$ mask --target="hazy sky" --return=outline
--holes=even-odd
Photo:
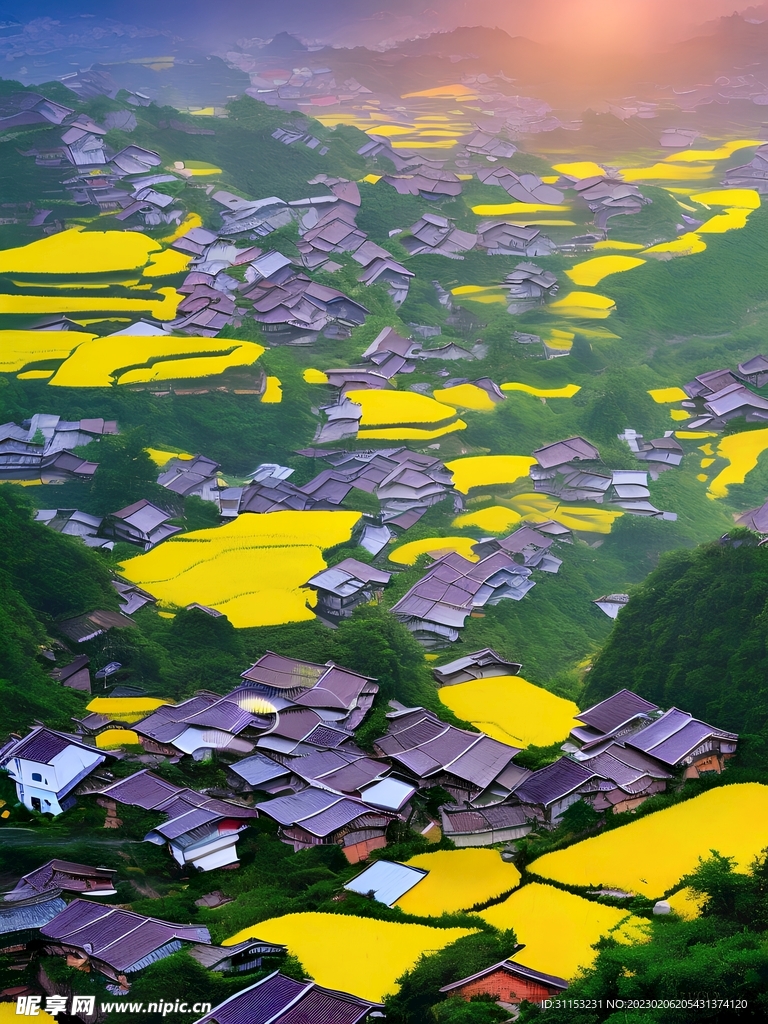
[[[24,22],[36,17],[66,18],[92,13],[100,23],[105,18],[171,30],[186,38],[193,36],[210,43],[210,49],[244,37],[268,38],[283,29],[320,42],[374,45],[425,32],[470,25],[498,26],[513,34],[568,46],[588,44],[609,45],[623,49],[638,49],[676,41],[711,19],[747,5],[737,0],[430,0],[214,0],[79,0],[0,0],[0,19],[15,18]]]

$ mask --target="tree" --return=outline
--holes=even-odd
[[[115,436],[104,437],[98,444],[98,469],[94,478],[90,499],[91,506],[97,514],[107,515],[143,498],[151,500],[169,496],[156,484],[157,470],[146,450],[148,441],[142,428],[135,429]]]
[[[388,1024],[423,1024],[430,1019],[431,1008],[444,1001],[439,988],[473,974],[505,959],[511,955],[517,944],[512,930],[498,933],[481,932],[465,936],[437,953],[423,954],[412,969],[399,978],[400,990],[385,1001]],[[452,1017],[440,1017],[435,1014],[432,1019],[444,1021],[478,1024],[497,1018],[486,1016]],[[440,1012],[450,1012],[451,1008]]]

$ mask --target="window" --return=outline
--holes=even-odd
[[[31,776],[32,780],[33,781],[37,782],[41,782],[42,780],[42,775],[39,773],[33,772]]]

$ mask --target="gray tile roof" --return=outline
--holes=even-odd
[[[639,716],[648,716],[658,710],[658,706],[626,689],[622,690],[612,696],[575,716],[579,721],[603,734],[611,733]]]
[[[552,764],[533,772],[515,791],[515,797],[523,803],[546,807],[571,793],[592,780],[599,777],[597,772],[567,757],[563,757]]]
[[[381,1005],[351,995],[322,988],[311,981],[298,982],[277,972],[235,994],[217,1006],[194,1024],[358,1024],[367,1018],[371,1010]]]
[[[43,936],[83,951],[90,958],[99,960],[118,971],[128,971],[140,961],[173,940],[210,943],[210,935],[206,927],[195,925],[180,925],[144,916],[122,908],[103,906],[77,898],[40,930]]]

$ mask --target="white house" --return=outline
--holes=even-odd
[[[107,754],[71,736],[38,725],[24,738],[11,742],[0,753],[0,767],[4,768],[15,783],[19,800],[30,810],[57,815],[71,807],[75,801],[72,792],[83,779],[106,760]]]

